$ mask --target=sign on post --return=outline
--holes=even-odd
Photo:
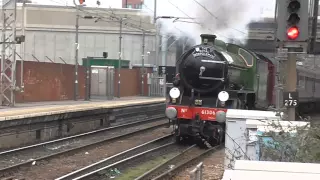
[[[294,108],[298,106],[299,102],[298,100],[299,96],[298,97],[298,92],[284,92],[283,95],[283,103],[285,107],[290,107]]]
[[[160,85],[164,85],[164,79],[159,79],[159,83]]]

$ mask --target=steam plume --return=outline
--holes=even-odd
[[[181,36],[186,34],[191,38],[195,39],[198,44],[200,40],[199,34],[204,33],[216,34],[218,38],[228,42],[232,37],[243,42],[247,37],[247,24],[252,21],[261,19],[261,8],[266,6],[273,7],[275,3],[271,0],[158,0],[157,5],[157,16],[166,16],[187,17],[196,18],[194,19],[178,19],[173,24],[173,19],[158,19],[161,23],[161,28],[162,34],[173,33],[177,36]],[[146,10],[153,14],[154,5],[152,0],[145,0]],[[191,23],[181,22],[183,21],[193,22]]]

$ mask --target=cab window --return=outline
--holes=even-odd
[[[250,67],[253,66],[254,58],[250,53],[245,50],[241,48],[239,48],[238,53],[242,58],[246,64],[246,65]]]

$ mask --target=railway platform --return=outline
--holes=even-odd
[[[112,100],[97,99],[93,99],[90,101],[67,101],[26,103],[18,104],[14,107],[0,107],[0,149],[4,149],[38,142],[45,141],[86,132],[97,129],[141,120],[160,116],[164,116],[165,104],[165,98],[137,97],[126,97]]]
[[[90,101],[64,101],[44,102],[24,103],[16,104],[16,106],[12,108],[8,107],[0,107],[0,121],[8,120],[12,120],[35,117],[53,115],[58,115],[64,113],[81,112],[91,110],[105,109],[109,109],[123,107],[138,105],[150,104],[166,102],[164,98],[159,98],[137,97],[128,97],[126,98],[121,98],[113,100],[108,100],[94,99]]]

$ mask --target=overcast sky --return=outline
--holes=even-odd
[[[266,17],[273,17],[274,15],[274,4],[275,0],[256,0],[255,6],[261,10],[261,16]],[[34,2],[39,4],[56,5],[69,5],[69,6],[73,5],[73,0],[33,0]],[[100,0],[101,4],[100,8],[101,7],[105,7],[120,8],[122,7],[122,0]],[[97,7],[96,2],[98,0],[86,0],[87,7],[88,6],[93,7]],[[149,6],[151,2],[149,1],[155,1],[153,0],[145,0],[146,4],[149,4]],[[171,0],[171,2],[185,1],[187,0]],[[160,0],[163,1],[168,1],[166,0]]]
[[[73,0],[33,0],[34,2],[38,4],[55,5],[69,5],[69,6],[73,5]],[[110,7],[110,6],[114,8],[121,8],[122,4],[122,0],[100,0],[101,4],[100,8],[101,7]],[[86,0],[87,7],[88,6],[93,7],[97,7],[96,2],[98,1],[96,0]],[[75,0],[77,1],[79,0]]]

